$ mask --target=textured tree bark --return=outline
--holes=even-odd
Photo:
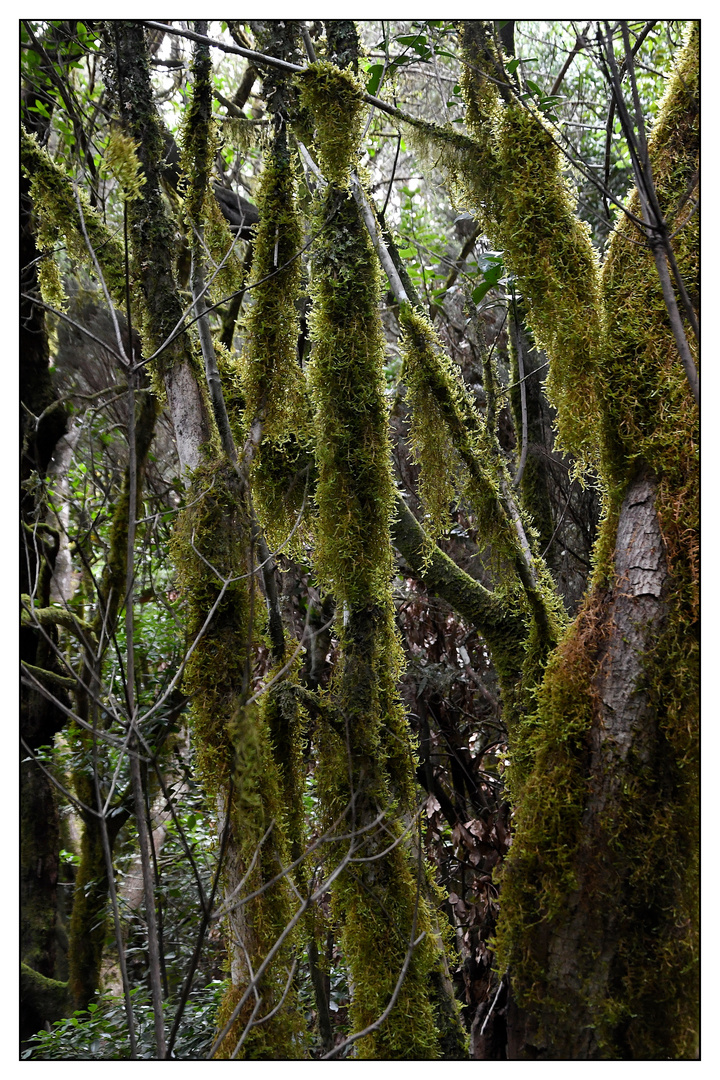
[[[623,826],[616,821],[615,810],[629,786],[637,783],[638,772],[657,760],[659,735],[656,711],[644,683],[645,655],[662,628],[667,612],[668,573],[662,536],[655,508],[656,480],[644,472],[629,485],[621,508],[614,554],[615,580],[604,607],[592,690],[595,706],[588,748],[587,795],[581,826],[581,840],[575,859],[577,887],[569,897],[562,919],[541,923],[533,945],[547,974],[545,993],[554,1003],[548,1010],[540,1003],[531,1016],[512,1002],[508,1009],[508,1057],[515,1059],[556,1059],[589,1060],[607,1055],[598,1038],[598,1006],[617,997],[624,966],[623,948],[628,939],[628,917],[622,903],[606,905],[599,901],[608,882],[623,896],[632,897],[632,862],[614,843]]]

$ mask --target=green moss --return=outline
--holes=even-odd
[[[210,304],[221,302],[246,285],[246,271],[240,253],[242,246],[231,231],[213,192],[209,190],[203,205],[204,241],[210,256],[212,272],[208,274],[208,299]]]
[[[137,147],[133,140],[116,127],[112,127],[110,131],[101,168],[101,172],[114,178],[120,186],[124,200],[129,203],[140,197],[142,187],[145,181],[137,154]]]
[[[409,944],[409,931],[413,923],[416,884],[404,853],[396,849],[381,862],[373,881],[373,891],[384,898],[388,906],[382,911],[372,893],[365,892],[350,873],[339,880],[333,900],[334,908],[343,913],[343,951],[352,973],[367,970],[368,958],[372,956],[372,976],[354,980],[350,1012],[353,1031],[359,1031],[378,1019],[388,1005],[405,960]],[[418,901],[417,934],[425,930],[426,936],[416,948],[394,1009],[383,1026],[357,1043],[360,1059],[429,1060],[439,1057],[438,1035],[428,989],[430,975],[436,963],[436,944],[431,935],[429,913],[424,899]]]
[[[189,221],[196,223],[202,219],[203,206],[207,197],[209,179],[217,148],[217,140],[212,121],[212,66],[209,47],[197,43],[193,50],[191,73],[193,81],[192,94],[183,122],[180,140],[181,144],[181,163],[184,174],[181,183],[184,192],[186,209]]]
[[[408,398],[412,407],[411,436],[414,451],[421,464],[420,490],[436,534],[447,522],[447,501],[453,488],[453,472],[461,478],[454,481],[474,511],[485,542],[491,546],[495,567],[501,581],[512,582],[515,569],[519,583],[505,585],[503,598],[511,611],[528,610],[533,618],[524,667],[525,686],[535,686],[548,654],[565,622],[561,602],[546,567],[533,549],[536,537],[524,510],[511,504],[510,479],[494,434],[481,424],[474,405],[460,375],[443,350],[428,320],[408,304],[401,308],[400,319],[403,330],[404,377],[408,385]],[[513,513],[519,517],[521,528],[529,543],[523,545]],[[505,662],[505,654],[497,656],[501,667]]]
[[[546,351],[550,360],[546,392],[557,409],[558,444],[582,463],[596,464],[603,450],[598,436],[600,411],[598,405],[599,367],[604,349],[604,319],[598,260],[591,245],[589,228],[574,215],[574,193],[562,174],[562,159],[542,118],[533,109],[514,101],[504,105],[493,88],[497,76],[490,41],[480,28],[469,22],[463,30],[464,71],[462,84],[468,107],[466,121],[471,138],[462,138],[443,129],[412,127],[412,138],[427,151],[432,146],[439,166],[445,170],[457,204],[474,211],[494,245],[504,251],[506,262],[528,304],[528,318],[538,347]]]
[[[315,145],[321,170],[326,178],[342,188],[347,188],[349,181],[349,172],[354,167],[365,111],[362,84],[348,69],[342,70],[326,60],[320,60],[308,66],[298,78],[300,106],[312,113],[317,131]]]
[[[211,458],[196,471],[187,506],[181,516],[172,546],[172,554],[187,607],[188,644],[193,645],[215,605],[214,615],[196,645],[185,669],[184,687],[191,700],[191,713],[198,757],[198,772],[208,793],[212,795],[225,789],[230,777],[232,746],[228,729],[247,681],[251,632],[251,587],[248,577],[247,552],[250,524],[235,472],[224,459]]]
[[[286,661],[279,662],[276,670],[270,671],[267,676],[269,688],[261,700],[261,707],[278,773],[285,828],[292,861],[296,859],[303,853],[305,836],[303,795],[305,775],[303,756],[303,744],[307,722],[307,713],[300,702],[296,690],[301,661],[299,655],[289,672],[285,672]],[[295,875],[302,883],[307,880],[307,867],[303,862]],[[289,649],[297,643],[289,642]]]
[[[279,683],[262,697],[261,702],[239,707],[228,726],[228,736],[232,746],[232,829],[235,839],[232,859],[236,872],[243,871],[243,887],[241,897],[260,891],[260,898],[245,903],[239,922],[250,961],[255,972],[292,919],[296,905],[287,877],[268,885],[302,848],[302,823],[297,819],[296,808],[302,806],[298,791],[301,762],[299,715],[297,708],[291,718],[292,696],[287,683]],[[264,1004],[256,1019],[269,1015],[285,995],[287,1003],[271,1021],[253,1028],[242,1046],[242,1059],[294,1058],[302,1055],[305,1025],[296,1000],[296,988],[286,986],[294,957],[300,946],[298,930],[288,936],[256,987]],[[251,994],[248,1005],[239,1015],[217,1054],[221,1058],[231,1057],[251,1013],[256,999]],[[228,1019],[246,987],[245,979],[229,986],[219,1016],[220,1027]],[[239,943],[231,940],[231,950],[238,953]],[[230,936],[237,932],[231,928],[239,923],[231,920]],[[228,883],[230,890],[239,883],[231,879]],[[284,767],[278,769],[277,760],[283,760]]]
[[[77,202],[70,177],[62,167],[53,162],[45,150],[40,147],[35,136],[27,134],[23,127],[21,134],[21,165],[30,182],[30,192],[40,220],[35,240],[40,251],[51,252],[62,238],[71,257],[96,272],[84,236]],[[102,268],[107,286],[117,303],[123,303],[125,296],[125,272],[122,246],[90,205],[84,193],[80,191],[79,199],[83,222],[91,244]],[[58,293],[58,273],[50,267],[51,258],[49,254],[40,269],[53,299],[62,301],[62,287]]]
[[[540,549],[548,552],[555,534],[548,482],[547,462],[535,448],[543,446],[545,439],[543,419],[542,392],[538,371],[533,369],[534,358],[537,354],[532,341],[529,349],[524,349],[524,388],[528,451],[519,487],[522,502],[538,535]],[[515,335],[510,334],[508,338],[510,359],[510,401],[515,429],[518,434],[517,461],[520,463],[523,417],[520,375]],[[523,334],[526,342],[528,337],[518,323],[516,327],[516,334]]]
[[[453,501],[455,487],[466,494],[483,524],[483,536],[510,560],[516,555],[516,539],[501,505],[497,483],[492,474],[491,453],[473,403],[456,366],[450,361],[427,318],[409,305],[403,305],[399,316],[403,332],[403,376],[408,388],[408,400],[411,406],[411,442],[415,456],[421,465],[420,491],[429,516],[432,533],[438,534],[449,522],[449,506]]]
[[[267,713],[273,714],[272,708],[250,705],[239,709],[229,726],[233,749],[233,830],[236,837],[238,864],[244,870],[242,896],[263,889],[261,897],[244,905],[242,922],[245,947],[251,949],[249,958],[256,971],[287,926],[297,905],[286,877],[272,885],[267,885],[291,859],[290,845],[287,840],[286,802],[275,762]],[[294,1058],[302,1055],[305,1027],[302,1012],[297,1008],[296,991],[291,987],[286,1006],[270,1021],[252,1029],[242,1049],[242,1059]],[[256,987],[264,1003],[256,1019],[261,1019],[279,1005],[286,989],[294,955],[300,946],[298,930],[288,936]],[[218,1057],[230,1057],[255,1003],[254,995],[250,995],[249,1006],[241,1013],[218,1053]],[[220,1018],[227,1017],[245,989],[243,981],[228,988]],[[269,829],[270,835],[258,846]],[[237,941],[230,947],[239,950]]]
[[[69,928],[68,988],[76,1009],[85,1009],[98,989],[106,931],[108,890],[107,873],[100,825],[97,819],[91,818],[85,822],[81,841],[80,860],[74,886],[72,911]],[[75,786],[80,798],[95,803],[90,777],[75,776]]]
[[[581,834],[588,756],[586,739],[593,717],[592,676],[602,633],[600,622],[603,598],[597,591],[572,625],[550,659],[534,710],[514,729],[511,744],[511,767],[505,776],[516,814],[512,852],[502,867],[503,900],[496,955],[501,971],[511,966],[517,974],[517,951],[541,919],[553,919],[560,911],[568,893],[575,887],[573,860]],[[532,969],[522,977],[523,985],[534,985],[540,973]]]
[[[318,531],[316,561],[320,578],[341,603],[366,605],[387,596],[392,564],[389,524],[394,499],[386,407],[384,396],[384,337],[378,311],[379,273],[376,256],[354,201],[329,188],[319,214],[325,225],[316,243],[312,286],[313,308],[310,321],[313,347],[309,378],[316,414],[316,430]]]
[[[698,416],[675,344],[651,251],[638,240],[637,228],[623,216],[612,234],[603,268],[603,284],[608,326],[608,347],[602,369],[606,423],[616,435],[610,479],[619,485],[640,461],[647,462],[671,489],[681,490],[697,472]],[[660,107],[648,144],[660,205],[668,225],[675,257],[691,297],[697,306],[699,262],[699,213],[691,213],[692,179],[699,165],[699,86],[696,28],[679,62],[674,82]],[[640,216],[640,202],[636,191],[629,200],[629,211]],[[697,343],[689,331],[687,336],[697,364]]]
[[[353,985],[351,1019],[355,1032],[376,1021],[390,1003],[413,933],[416,894],[419,889],[415,935],[423,933],[392,1011],[378,1031],[359,1040],[357,1053],[363,1058],[433,1058],[440,1054],[440,1039],[432,1005],[433,981],[444,960],[417,874],[412,842],[401,835],[415,804],[414,747],[396,688],[402,663],[390,591],[392,560],[389,526],[394,500],[384,388],[384,340],[378,314],[379,276],[376,256],[354,201],[330,185],[320,208],[320,229],[313,269],[312,357],[310,382],[316,413],[316,451],[318,464],[316,565],[321,578],[345,608],[345,624],[341,633],[342,656],[330,688],[330,723],[322,726],[319,738],[318,790],[328,829],[349,813],[348,822],[361,833],[360,860],[347,866],[334,885],[332,903]],[[337,866],[349,846],[346,840],[331,847],[332,865]],[[367,956],[374,957],[372,973],[368,971]]]
[[[407,399],[411,408],[410,437],[414,460],[421,465],[419,491],[426,513],[426,530],[435,539],[450,523],[450,509],[463,490],[465,477],[460,454],[453,439],[453,433],[466,438],[461,422],[452,424],[453,420],[461,418],[466,403],[461,375],[442,349],[435,333],[426,317],[407,305],[401,309],[403,364],[402,377],[407,386]]]
[[[188,610],[189,644],[195,645],[186,667],[184,687],[190,699],[198,773],[210,798],[230,799],[230,854],[226,885],[231,892],[243,879],[243,896],[264,888],[290,860],[292,851],[302,842],[294,808],[301,804],[297,793],[302,715],[287,699],[289,688],[277,683],[256,703],[248,704],[254,631],[254,610],[261,609],[249,574],[250,520],[244,492],[234,470],[224,457],[211,457],[198,469],[173,542],[173,555]],[[243,906],[242,937],[255,971],[293,915],[292,894],[285,878]],[[302,1024],[291,989],[286,1006],[272,1021],[252,1029],[241,1053],[244,1058],[291,1057],[300,1053]],[[264,1001],[261,1017],[281,1002],[297,941],[291,936],[271,963],[258,989]],[[251,1007],[236,1023],[218,1055],[231,1056],[256,999],[251,995]],[[221,1016],[228,1017],[248,984],[241,979],[227,994]],[[230,920],[229,949],[235,957],[243,951]]]
[[[505,108],[498,132],[498,158],[502,173],[496,194],[501,227],[493,238],[505,253],[509,269],[517,276],[519,288],[528,303],[528,318],[537,346],[546,352],[550,361],[546,391],[557,412],[558,447],[571,453],[582,462],[596,462],[599,456],[597,391],[598,369],[604,348],[603,319],[598,261],[591,244],[589,227],[575,216],[575,194],[563,177],[561,157],[540,118],[517,103]]]
[[[199,230],[215,269],[208,275],[208,302],[219,301],[239,287],[242,276],[242,265],[235,251],[235,240],[220,209],[211,186],[212,171],[220,143],[217,126],[212,114],[212,64],[208,47],[199,45],[194,50],[192,64],[193,86],[191,99],[183,121],[180,136],[180,162],[182,170],[179,189],[183,196],[185,217],[194,248],[194,258],[206,259],[195,230]]]
[[[297,256],[304,236],[296,202],[295,164],[286,144],[283,127],[266,156],[258,193],[260,220],[255,239],[251,281],[253,302],[245,321],[246,339],[242,362],[242,381],[248,425],[259,418],[262,424],[262,442],[254,458],[252,478],[257,513],[272,548],[283,544],[294,527],[307,490],[308,447],[310,436],[310,411],[304,376],[297,359],[299,324],[297,307],[301,278],[301,263]],[[302,543],[302,533],[295,534],[295,550]]]
[[[45,1022],[51,1023],[68,1015],[71,1009],[67,984],[44,976],[25,963],[21,961],[20,982],[20,1006],[24,1017],[37,1016],[39,1023]]]
[[[163,135],[155,106],[144,29],[140,23],[117,20],[107,24],[106,31],[110,44],[108,59],[109,86],[113,93],[124,131],[135,143],[145,182],[142,186],[140,196],[127,206],[132,261],[131,286],[138,312],[138,324],[145,357],[160,352],[150,366],[156,393],[161,396],[164,374],[180,363],[189,362],[196,372],[198,386],[207,403],[203,366],[197,349],[186,333],[175,334],[183,319],[183,309],[177,291],[173,269],[174,256],[177,246],[177,229],[166,209],[160,186],[160,178],[165,152]]]

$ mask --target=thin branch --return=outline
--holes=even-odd
[[[515,334],[515,349],[517,360],[521,401],[521,413],[522,435],[521,454],[517,470],[513,482],[513,487],[517,489],[520,484],[526,464],[528,449],[528,433],[527,400],[525,381],[523,347],[515,297],[513,289],[513,318]]]

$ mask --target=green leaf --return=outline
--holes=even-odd
[[[490,283],[483,283],[475,288],[472,293],[472,300],[476,305],[480,303],[492,286]]]
[[[374,64],[369,68],[370,78],[366,86],[366,94],[375,95],[378,89],[383,70],[383,65],[379,64]]]

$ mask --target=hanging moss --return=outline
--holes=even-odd
[[[522,501],[537,532],[541,549],[548,552],[555,537],[554,523],[549,489],[547,465],[541,454],[533,448],[543,446],[545,436],[543,420],[542,391],[538,368],[533,369],[533,358],[539,355],[532,344],[527,348],[528,340],[523,328],[518,323],[516,333],[523,336],[520,345],[524,353],[524,390],[525,396],[528,451],[519,486]],[[523,415],[517,347],[515,335],[511,334],[509,338],[510,370],[510,391],[509,396],[515,429],[520,434],[523,429]],[[521,461],[521,448],[519,444],[517,451],[517,462]]]
[[[247,437],[250,423],[247,419],[245,405],[245,395],[243,387],[243,366],[241,358],[215,337],[213,343],[218,371],[220,375],[223,389],[223,395],[233,436],[236,446],[242,447]]]
[[[204,241],[210,256],[210,263],[208,275],[208,306],[215,303],[220,303],[246,285],[246,271],[241,253],[243,246],[232,233],[224,216],[214,192],[210,189],[207,194],[203,206]]]
[[[247,679],[251,632],[251,606],[247,559],[247,544],[250,526],[240,493],[237,476],[228,462],[211,458],[196,471],[187,506],[180,518],[172,544],[172,556],[187,605],[188,645],[195,641],[222,591],[222,596],[211,621],[190,657],[185,670],[184,687],[191,701],[191,713],[197,752],[197,770],[209,795],[225,790],[230,778],[233,749],[228,729]],[[218,577],[235,579],[223,590],[223,581]]]
[[[278,687],[263,696],[260,704],[244,704],[249,694],[254,612],[263,608],[254,595],[248,560],[251,525],[243,491],[234,469],[224,457],[210,458],[198,469],[173,542],[173,556],[188,610],[188,636],[191,647],[219,597],[219,603],[187,663],[183,685],[189,697],[198,773],[209,796],[224,804],[231,792],[229,849],[226,882],[230,892],[244,879],[243,896],[262,888],[290,862],[292,846],[300,826],[292,810],[300,802],[294,793],[290,805],[287,797],[299,767],[301,714],[295,709],[295,724],[287,725],[287,712],[280,718],[278,706],[286,692]],[[238,921],[228,920],[229,949],[236,967],[244,943],[255,971],[293,915],[292,892],[285,878],[245,905]],[[295,1007],[293,990],[275,1019],[252,1029],[240,1055],[246,1058],[294,1057],[301,1051],[302,1016]],[[270,966],[258,989],[265,1005],[257,1020],[281,1002],[297,941],[291,935]],[[241,1014],[218,1052],[219,1057],[231,1056],[256,1003],[252,994],[247,1011]],[[240,961],[245,974],[229,986],[221,1011],[220,1025],[228,1018],[247,987],[247,970]],[[282,754],[284,771],[275,763]],[[223,582],[232,579],[223,593]],[[272,823],[269,836],[261,842]]]
[[[261,706],[278,771],[285,825],[285,833],[288,839],[291,861],[297,859],[303,853],[305,836],[303,795],[305,778],[303,747],[307,722],[307,713],[297,697],[296,688],[302,659],[298,656],[289,672],[285,672],[286,660],[277,664],[278,671],[271,670],[267,677],[269,688],[263,697]],[[307,877],[307,867],[302,863],[296,876],[303,883]],[[292,648],[295,642],[288,642],[288,648]]]
[[[442,501],[448,497],[453,471],[463,470],[458,486],[475,513],[486,542],[491,545],[496,570],[505,584],[502,596],[510,611],[529,610],[533,617],[524,666],[525,686],[534,686],[565,622],[560,599],[547,569],[531,547],[537,539],[522,508],[511,504],[509,474],[494,437],[480,424],[474,405],[459,373],[450,362],[428,320],[408,304],[401,308],[400,319],[403,330],[404,376],[408,384],[408,397],[412,406],[411,431],[415,452],[421,464],[421,494],[435,514],[434,531],[439,532],[448,512]],[[520,519],[519,525],[528,543],[522,543],[513,513]],[[511,584],[513,567],[523,587]]]
[[[306,495],[310,414],[304,376],[297,359],[299,324],[297,307],[301,278],[301,263],[297,257],[304,235],[297,207],[295,166],[287,145],[283,126],[266,156],[258,193],[260,223],[257,230],[251,279],[253,302],[245,321],[246,339],[242,363],[242,379],[248,425],[259,419],[262,424],[262,442],[254,458],[252,477],[256,510],[271,547],[282,545],[296,524],[296,519]],[[295,550],[302,543],[302,531],[295,536]]]
[[[450,525],[450,511],[455,500],[461,497],[465,479],[461,456],[456,449],[448,423],[447,414],[460,416],[463,408],[462,379],[458,370],[451,368],[447,355],[441,348],[429,321],[413,309],[406,307],[401,312],[403,364],[402,378],[407,387],[407,400],[411,408],[410,423],[410,439],[414,459],[421,466],[419,492],[426,514],[426,529],[431,537],[435,538]],[[448,404],[445,410],[438,400],[438,396]]]
[[[598,261],[591,244],[589,227],[575,216],[575,195],[562,175],[560,155],[539,117],[517,103],[505,108],[498,134],[498,152],[502,173],[498,194],[502,233],[492,238],[505,252],[509,269],[517,276],[519,287],[528,303],[528,317],[537,346],[546,352],[550,360],[546,391],[557,412],[558,448],[566,450],[583,462],[595,462],[599,456],[597,390],[598,366],[604,351],[603,318]]]
[[[561,158],[544,120],[533,108],[514,101],[504,105],[493,88],[497,73],[480,28],[467,22],[462,33],[464,64],[462,84],[468,107],[466,118],[470,139],[445,130],[413,125],[411,136],[427,154],[431,147],[439,166],[446,171],[456,203],[474,211],[494,245],[503,250],[506,262],[528,304],[528,318],[538,347],[547,352],[550,364],[546,390],[557,411],[558,445],[584,464],[596,464],[601,454],[598,396],[599,368],[604,348],[604,318],[598,260],[591,243],[589,228],[576,217],[574,192],[563,176]]]
[[[297,255],[302,243],[302,227],[296,204],[296,175],[292,159],[283,138],[277,140],[266,156],[257,195],[260,219],[254,243],[254,257],[250,283],[253,288],[253,304],[244,324],[249,337],[244,357],[246,405],[250,417],[262,416],[266,438],[274,439],[302,426],[304,406],[302,373],[296,360],[299,320],[295,305],[300,286],[301,266]]]
[[[316,413],[316,451],[319,477],[316,498],[319,514],[316,562],[321,578],[341,603],[368,605],[386,598],[393,563],[388,524],[394,500],[386,408],[384,397],[384,338],[378,311],[379,275],[376,256],[354,201],[329,187],[319,213],[326,225],[316,242],[312,289],[313,307],[310,319],[313,348],[309,377]]]
[[[62,167],[53,162],[45,150],[40,147],[34,134],[29,135],[23,127],[21,134],[21,167],[30,180],[30,193],[39,216],[39,225],[36,237],[36,243],[40,251],[51,252],[63,240],[71,257],[96,272],[83,234],[78,207],[70,177]],[[91,244],[100,262],[108,289],[119,304],[125,301],[125,270],[122,246],[90,205],[84,193],[80,191],[79,198],[83,221]],[[64,302],[57,268],[49,255],[41,266],[41,273],[49,290],[48,302],[59,301],[61,308]]]
[[[430,517],[431,530],[436,536],[448,523],[449,506],[454,498],[453,486],[457,485],[460,495],[466,489],[483,523],[483,530],[488,540],[503,541],[506,556],[512,558],[516,546],[499,501],[499,490],[481,458],[489,456],[473,404],[457,367],[450,361],[427,318],[409,305],[404,305],[399,315],[403,333],[403,375],[408,387],[408,399],[411,406],[411,441],[416,458],[421,464],[420,492]],[[473,484],[468,485],[468,473]]]
[[[220,209],[211,186],[212,171],[220,143],[217,125],[212,115],[212,66],[209,48],[199,45],[194,49],[192,62],[193,90],[180,133],[180,162],[182,170],[179,189],[184,198],[184,208],[190,233],[199,228],[208,253],[215,265],[212,273],[208,275],[208,291],[206,303],[222,299],[240,286],[243,274],[241,262],[235,250],[235,240]],[[205,259],[205,253],[195,239],[195,257]]]
[[[111,127],[100,171],[111,176],[116,180],[122,192],[123,199],[127,202],[131,202],[140,197],[145,180],[137,154],[137,148],[135,142],[121,130],[116,127]]]
[[[354,167],[358,144],[361,136],[365,106],[363,100],[363,89],[359,80],[347,69],[342,70],[326,60],[321,60],[307,66],[298,78],[300,106],[312,114],[317,130],[317,136],[314,144],[321,170],[326,178],[341,188],[348,188],[350,170]]]
[[[210,413],[202,363],[196,347],[186,333],[176,333],[184,317],[174,278],[173,262],[177,244],[177,229],[166,209],[160,186],[160,180],[165,153],[165,144],[154,101],[147,48],[142,23],[117,20],[105,25],[108,48],[107,84],[116,105],[124,132],[135,142],[145,182],[138,197],[128,205],[129,236],[132,260],[131,285],[136,301],[139,328],[145,357],[160,351],[150,366],[155,392],[162,397],[164,376],[175,367],[188,363],[193,368],[203,404],[201,411]]]
[[[233,830],[238,842],[233,856],[236,870],[243,869],[242,897],[264,888],[260,899],[246,903],[238,920],[229,919],[231,937],[238,926],[246,944],[253,943],[249,959],[256,971],[289,923],[297,905],[287,879],[267,885],[291,859],[291,848],[287,840],[287,805],[275,762],[268,719],[273,713],[272,700],[266,695],[262,706],[255,704],[239,708],[228,729],[233,746]],[[304,1056],[305,1023],[291,983],[286,1005],[268,1022],[252,1027],[243,1045],[240,1057],[245,1060],[291,1059]],[[285,995],[294,956],[299,947],[299,932],[289,934],[256,987],[263,1004],[255,1019],[260,1021],[278,1006]],[[216,1054],[217,1059],[231,1058],[254,1009],[256,997],[252,993]],[[218,1014],[218,1026],[222,1028],[241,999],[247,984],[247,976],[234,984],[229,985]],[[239,951],[239,942],[233,942],[234,951]],[[271,834],[258,846],[269,829]]]

